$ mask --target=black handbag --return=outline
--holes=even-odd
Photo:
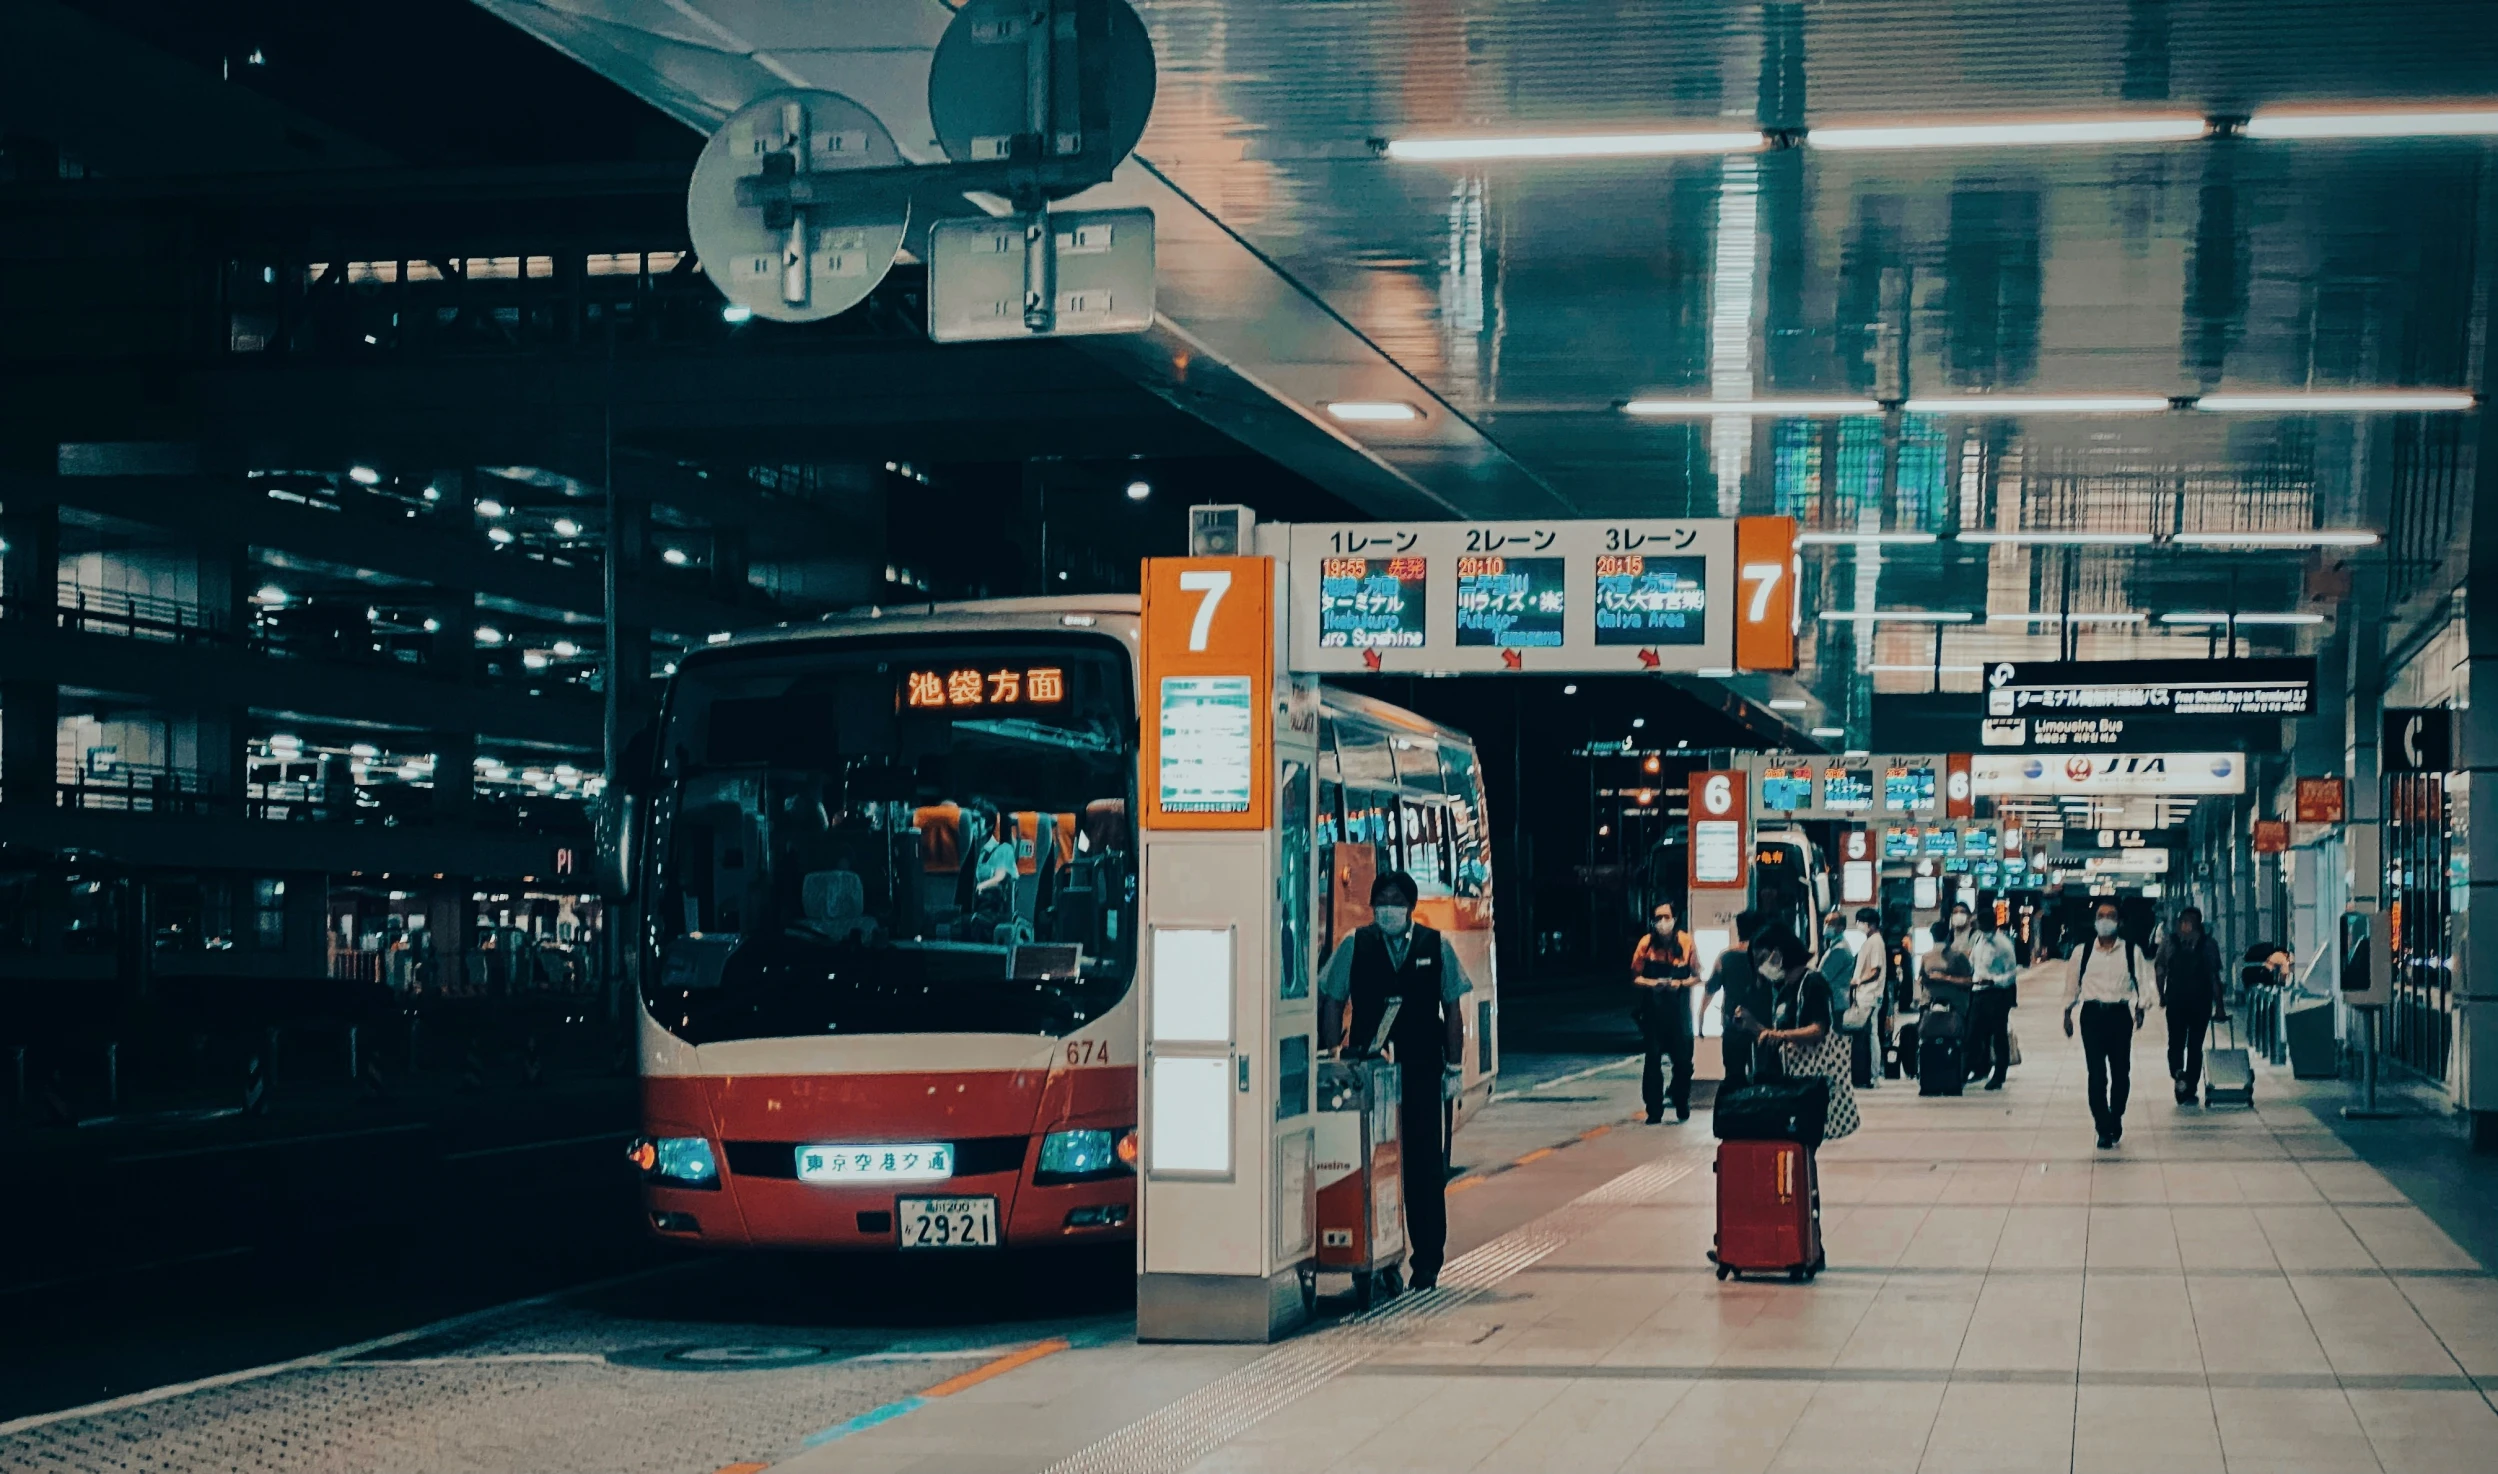
[[[1818,1075],[1756,1083],[1720,1096],[1712,1113],[1713,1131],[1719,1141],[1791,1141],[1815,1148],[1823,1141],[1829,1112],[1830,1088],[1828,1080]]]

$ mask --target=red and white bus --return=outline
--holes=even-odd
[[[644,1137],[633,1143],[653,1233],[719,1247],[929,1249],[1132,1239],[1137,1208],[1137,833],[1137,599],[999,600],[781,630],[691,652],[668,687],[637,858],[645,962],[639,1037]],[[1448,932],[1471,979],[1461,1117],[1489,1097],[1496,1066],[1489,834],[1470,740],[1383,703],[1324,691],[1317,782],[1304,780],[1316,891],[1296,912],[1307,979],[1343,930],[1365,921],[1371,871],[1404,866],[1422,883],[1421,919]]]
[[[691,653],[670,682],[636,864],[644,950],[639,1052],[645,1135],[635,1143],[652,1230],[665,1238],[717,1246],[874,1250],[1055,1244],[1133,1238],[1138,1080],[1134,984],[1139,893],[1135,833],[1138,600],[1109,596],[944,605],[755,635]],[[1479,990],[1468,1001],[1464,1113],[1488,1098],[1496,1065],[1488,835],[1471,742],[1391,706],[1327,692],[1311,828],[1313,887],[1305,978],[1341,929],[1366,919],[1345,888],[1385,865],[1411,869],[1424,887],[1423,920],[1448,930]]]

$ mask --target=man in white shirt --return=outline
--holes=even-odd
[[[2076,1032],[2076,1012],[2087,1065],[2089,1098],[2101,1150],[2113,1148],[2121,1138],[2130,1080],[2130,1049],[2133,1035],[2154,998],[2155,976],[2152,961],[2119,933],[2119,908],[2113,899],[2100,901],[2095,908],[2092,940],[2084,942],[2071,956],[2071,980],[2064,1011],[2064,1028],[2068,1037]]]
[[[2011,939],[1997,930],[1993,904],[1984,905],[1976,914],[1974,929],[1966,935],[1961,950],[1971,963],[1974,984],[1970,1079],[1988,1074],[1987,1090],[1997,1090],[2003,1086],[2010,1063],[2009,1014],[2014,1002],[2018,963]]]
[[[1848,1007],[1870,1002],[1871,1015],[1865,1030],[1869,1068],[1861,1071],[1861,1088],[1878,1088],[1883,1074],[1882,1053],[1888,1030],[1889,1001],[1887,997],[1888,948],[1880,928],[1880,913],[1869,906],[1857,911],[1858,936],[1847,991],[1847,1002],[1837,1013],[1842,1020]],[[1834,966],[1836,960],[1825,960],[1825,970]]]

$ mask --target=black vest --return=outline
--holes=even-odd
[[[1374,924],[1363,926],[1354,934],[1350,989],[1354,1024],[1348,1045],[1354,1050],[1368,1049],[1391,1000],[1402,1002],[1389,1036],[1402,1065],[1440,1070],[1446,1047],[1441,993],[1446,962],[1441,934],[1432,928],[1415,924],[1403,968],[1392,963],[1386,940]]]

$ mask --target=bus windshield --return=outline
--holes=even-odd
[[[693,1044],[757,1038],[934,1032],[1062,1035],[1103,1014],[1126,994],[1134,968],[1135,854],[1129,819],[1134,768],[1132,691],[1125,650],[1102,637],[945,637],[729,651],[689,660],[672,693],[661,753],[663,785],[646,851],[651,912],[645,997],[659,1023]]]

